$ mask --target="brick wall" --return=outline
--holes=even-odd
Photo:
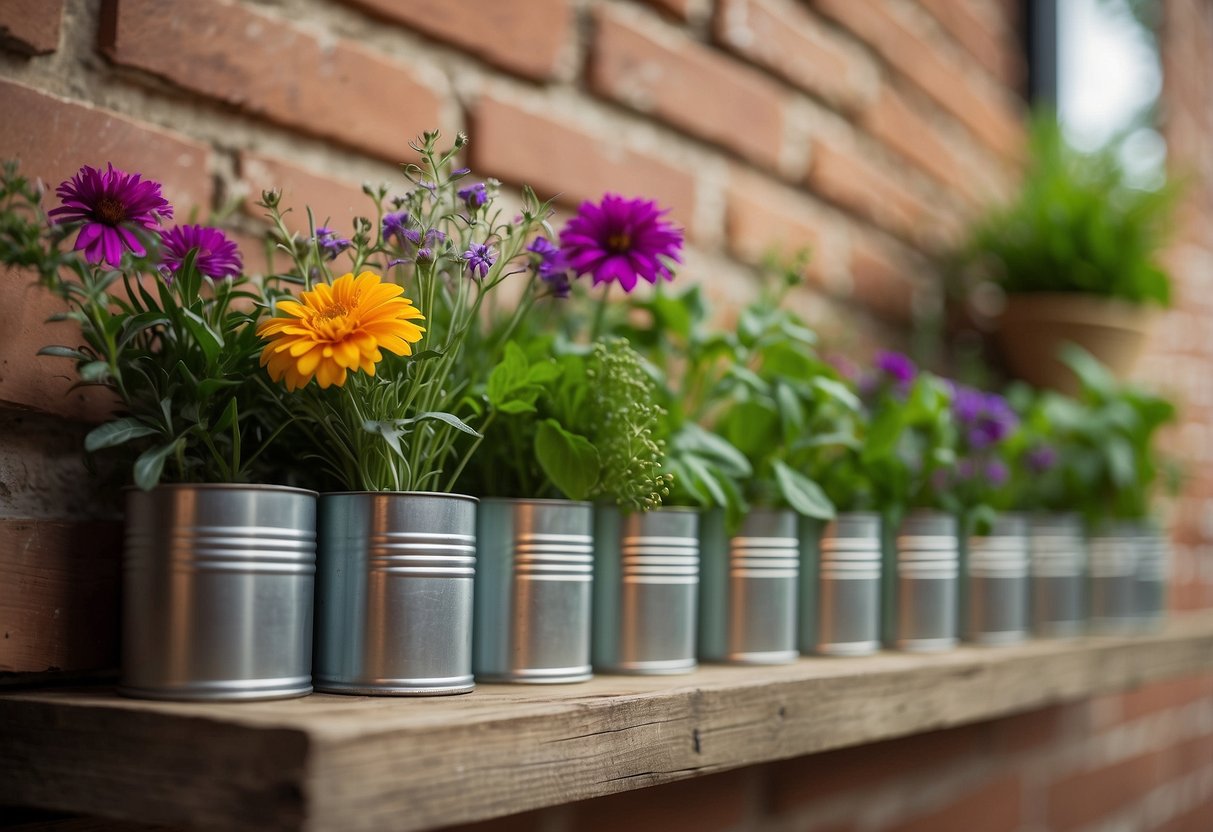
[[[408,137],[430,127],[471,132],[470,163],[478,172],[573,203],[609,189],[659,198],[687,228],[692,251],[680,280],[704,280],[720,303],[743,299],[755,290],[754,264],[769,250],[814,249],[798,304],[832,344],[859,353],[906,341],[911,323],[939,308],[939,285],[930,260],[984,203],[1010,191],[1021,152],[1024,75],[1016,0],[290,0],[9,0],[0,6],[0,152],[53,185],[83,163],[113,162],[163,181],[181,216],[232,208],[225,221],[252,250],[260,226],[253,200],[262,186],[283,185],[289,205],[313,204],[341,226],[362,209],[361,181],[393,180]],[[1071,829],[1106,821],[1127,829],[1213,829],[1210,679],[1201,677],[995,722],[665,786],[489,824],[490,829],[614,829],[625,815],[636,829]],[[113,613],[117,542],[113,500],[100,499],[76,454],[83,423],[103,412],[104,403],[68,391],[61,364],[32,354],[51,339],[41,322],[54,308],[17,273],[0,274],[0,672],[102,669],[114,664]],[[1191,465],[1189,483],[1172,516],[1178,544],[1172,607],[1213,606],[1213,326],[1213,8],[1207,0],[1167,0],[1165,122],[1173,163],[1193,179],[1172,257],[1179,305],[1159,331],[1141,372],[1183,398],[1183,423],[1169,441]]]

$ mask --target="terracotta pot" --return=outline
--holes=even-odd
[[[1121,379],[1130,373],[1142,350],[1153,316],[1153,310],[1114,299],[1076,293],[1033,293],[1008,296],[1006,307],[999,321],[998,342],[1009,368],[1014,375],[1036,386],[1075,395],[1079,390],[1078,379],[1057,356],[1067,342],[1075,343],[1088,351]]]

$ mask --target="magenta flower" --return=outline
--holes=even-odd
[[[892,351],[881,351],[875,361],[876,368],[899,384],[907,386],[913,382],[917,374],[917,367],[909,357],[901,353]]]
[[[662,218],[666,211],[659,209],[655,202],[643,199],[626,199],[616,194],[605,194],[600,203],[583,202],[560,234],[561,249],[569,266],[578,276],[591,274],[594,284],[618,282],[625,292],[633,291],[639,277],[654,285],[659,278],[672,281],[673,274],[667,262],[681,262],[679,254],[683,244],[683,232]]]
[[[243,270],[242,258],[235,243],[227,238],[219,229],[198,225],[176,226],[162,234],[162,261],[161,268],[168,278],[175,277],[191,251],[198,250],[194,263],[199,272],[215,280],[238,276]]]
[[[142,257],[146,251],[133,229],[155,230],[161,219],[172,218],[173,208],[162,196],[160,183],[150,180],[143,180],[140,174],[128,174],[108,164],[106,171],[85,165],[70,179],[60,184],[56,192],[63,204],[48,213],[56,224],[82,223],[75,245],[75,250],[83,250],[87,262],[97,264],[103,262],[113,268],[119,267],[124,249]]]

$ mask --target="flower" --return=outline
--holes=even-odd
[[[492,248],[486,243],[477,243],[473,242],[463,256],[467,263],[469,271],[474,275],[478,274],[480,278],[484,278],[495,261],[496,255]]]
[[[142,179],[140,174],[129,174],[108,164],[105,171],[84,165],[75,176],[59,185],[56,192],[63,204],[48,213],[56,224],[82,222],[74,250],[83,250],[86,262],[97,264],[103,262],[118,269],[124,248],[141,257],[147,252],[132,229],[155,230],[161,219],[172,218],[173,208],[161,194],[161,185],[155,181]]]
[[[562,299],[568,298],[571,291],[571,282],[569,278],[568,266],[560,249],[544,236],[537,236],[527,248],[527,251],[537,255],[536,273],[540,279],[549,285],[552,297]]]
[[[318,227],[315,231],[315,241],[326,260],[333,260],[351,245],[351,240],[339,237],[335,231],[326,227]]]
[[[488,194],[484,183],[476,183],[476,184],[457,190],[457,196],[463,200],[469,211],[474,211],[485,205],[488,201]]]
[[[1007,466],[1000,460],[994,459],[987,462],[985,466],[985,476],[990,485],[999,486],[1005,484],[1009,476],[1009,472]]]
[[[1025,459],[1026,466],[1032,473],[1042,474],[1053,468],[1057,464],[1058,455],[1056,449],[1049,445],[1038,445],[1027,452]]]
[[[907,386],[912,383],[917,374],[917,367],[909,357],[899,352],[883,351],[878,354],[874,364],[878,370],[888,376],[900,385]]]
[[[236,277],[243,271],[242,259],[235,243],[227,238],[219,229],[198,225],[180,225],[162,233],[162,260],[161,269],[169,279],[177,274],[191,251],[197,251],[194,263],[199,272],[214,280]]]
[[[616,194],[605,194],[600,203],[584,202],[560,233],[561,248],[568,266],[578,275],[592,274],[594,284],[618,282],[625,292],[631,292],[640,277],[654,285],[659,278],[672,281],[673,274],[666,262],[682,262],[679,255],[683,242],[683,232],[662,218],[666,211],[659,209],[655,202],[642,199],[626,199]]]
[[[381,235],[382,239],[387,240],[394,236],[400,238],[406,233],[407,227],[410,221],[410,214],[406,211],[396,211],[398,212],[388,213],[383,217]]]
[[[422,314],[403,294],[403,289],[396,284],[383,282],[374,272],[364,272],[356,276],[348,273],[329,284],[319,282],[313,290],[300,293],[300,302],[280,301],[277,308],[287,316],[268,319],[257,328],[258,335],[269,340],[261,355],[261,363],[276,382],[285,379],[287,389],[292,391],[304,387],[315,377],[321,388],[344,385],[349,370],[361,370],[374,376],[376,364],[382,359],[381,349],[403,356],[412,354],[410,344],[420,340],[424,328],[413,322],[425,320]]]
[[[980,450],[997,444],[1007,437],[1018,424],[1018,417],[1003,396],[953,384],[952,412],[957,421],[965,430],[966,441],[971,449]]]

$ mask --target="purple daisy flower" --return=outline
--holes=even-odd
[[[917,374],[917,367],[909,357],[899,352],[883,351],[876,356],[875,365],[877,369],[901,385],[906,386],[912,383]]]
[[[460,199],[463,200],[469,211],[474,211],[485,205],[488,201],[488,196],[485,184],[482,182],[458,190],[457,194]]]
[[[383,240],[388,240],[394,237],[400,238],[406,233],[408,225],[410,221],[410,214],[406,211],[398,211],[384,215],[382,221],[381,236]]]
[[[469,249],[462,255],[467,263],[468,270],[474,275],[484,278],[495,261],[496,255],[492,248],[486,243],[471,243]]]
[[[162,270],[168,279],[174,278],[191,251],[198,250],[194,263],[198,271],[214,280],[236,277],[243,271],[242,258],[235,243],[227,238],[219,229],[198,225],[180,225],[162,233]]]
[[[578,275],[592,275],[594,285],[617,282],[625,292],[632,292],[640,277],[654,285],[658,279],[672,280],[673,274],[666,261],[681,262],[679,254],[683,244],[683,232],[664,219],[665,210],[659,209],[655,202],[643,199],[627,199],[615,194],[605,194],[600,203],[583,202],[574,217],[570,219],[560,234],[561,249],[568,266]]]
[[[118,268],[124,248],[141,257],[146,254],[146,250],[132,229],[155,230],[161,220],[172,217],[173,207],[162,197],[160,184],[151,180],[143,180],[140,174],[129,174],[108,164],[106,171],[84,165],[75,176],[59,185],[56,192],[63,204],[48,213],[56,224],[82,223],[75,245],[75,250],[83,250],[86,262],[95,264],[103,262],[113,268]]]
[[[569,275],[568,266],[560,249],[545,237],[540,236],[535,238],[526,250],[538,256],[536,267],[536,275],[549,286],[552,296],[559,299],[567,299],[571,291],[571,281]]]
[[[333,260],[351,246],[351,241],[338,235],[336,231],[325,227],[318,227],[315,232],[316,234],[315,241],[326,260]]]

